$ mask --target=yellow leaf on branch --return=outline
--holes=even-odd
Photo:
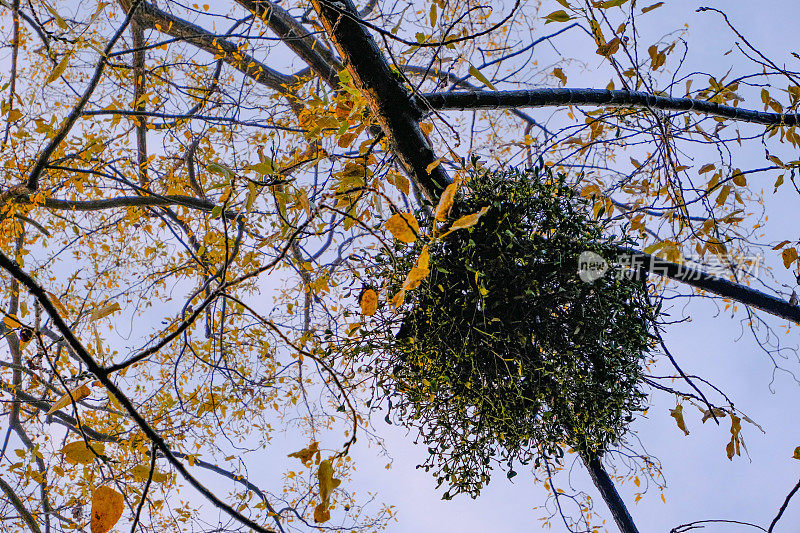
[[[96,321],[106,317],[121,309],[119,303],[115,302],[104,307],[93,310],[90,317],[91,321]]]
[[[429,174],[442,162],[443,158],[438,158],[426,166],[426,173]]]
[[[435,219],[438,221],[445,221],[450,212],[451,209],[454,202],[455,195],[459,187],[459,182],[454,182],[447,186],[441,196],[435,212]]]
[[[150,466],[148,465],[141,464],[133,467],[130,472],[134,478],[140,481],[146,481],[150,475]],[[156,483],[162,483],[168,479],[167,475],[158,471],[157,469],[153,469],[152,481]]]
[[[12,314],[13,315],[7,315],[3,317],[3,322],[7,327],[11,329],[15,329],[21,327],[22,325],[17,316]]]
[[[419,230],[419,224],[412,213],[396,213],[390,217],[385,224],[386,229],[391,232],[396,239],[406,243],[413,243],[417,238],[417,234]]]
[[[309,466],[315,454],[316,454],[317,462],[319,462],[320,456],[318,442],[314,440],[311,445],[299,451],[289,454],[288,457],[294,457],[298,458],[302,461],[305,466]]]
[[[54,403],[52,405],[50,409],[46,414],[49,415],[59,410],[72,404],[73,400],[76,402],[87,397],[91,394],[91,390],[87,384],[83,384],[61,397]]]
[[[403,304],[406,290],[402,289],[396,293],[391,299],[390,301],[395,308],[398,308]]]
[[[686,434],[684,435],[689,435],[689,431],[686,427],[685,422],[683,416],[683,406],[679,404],[675,409],[670,410],[670,414],[676,421],[678,428],[682,430]]]
[[[75,464],[88,464],[94,461],[97,456],[105,453],[105,445],[101,442],[92,442],[90,447],[85,441],[81,440],[66,444],[61,450],[62,454],[68,462]]]
[[[489,207],[487,206],[478,211],[478,212],[463,216],[458,219],[450,226],[449,231],[442,235],[442,238],[459,229],[466,229],[472,227],[477,224],[480,218],[488,211]]]
[[[727,415],[727,410],[720,408],[714,408],[703,411],[702,423],[705,423],[708,419],[716,417],[721,419]]]
[[[60,300],[52,293],[48,291],[47,295],[54,307],[65,317],[68,313],[66,308]]]
[[[330,460],[321,461],[318,471],[319,492],[321,503],[315,507],[314,518],[317,523],[324,522],[330,519],[330,513],[329,508],[330,502],[330,498],[334,489],[340,485],[341,480],[333,477],[333,469]]]
[[[122,515],[124,504],[123,495],[111,488],[106,486],[101,486],[94,491],[92,500],[91,523],[90,521],[91,533],[108,533],[118,521]]]
[[[732,413],[731,414],[732,423],[730,431],[732,435],[731,440],[726,447],[726,452],[729,460],[732,460],[734,454],[737,455],[741,455],[740,450],[740,444],[741,440],[739,434],[741,430],[741,419]]]
[[[420,285],[422,281],[430,274],[429,263],[430,258],[427,245],[426,245],[406,278],[402,287],[404,291],[412,290]]]
[[[792,263],[798,259],[798,253],[796,248],[785,248],[782,252],[782,257],[785,267],[789,268]]]
[[[362,315],[366,316],[370,316],[374,315],[377,309],[378,302],[378,298],[377,294],[375,290],[370,288],[364,291],[360,299],[360,306]]]
[[[45,81],[45,85],[49,84],[57,79],[63,74],[67,67],[71,58],[71,52],[67,52],[63,57]]]

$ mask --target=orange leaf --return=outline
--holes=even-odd
[[[420,285],[422,281],[430,274],[429,265],[429,259],[428,246],[426,245],[406,278],[402,287],[403,291],[412,290]]]
[[[798,258],[798,251],[794,248],[785,248],[782,252],[782,257],[785,267],[789,268],[792,263]]]
[[[101,486],[93,492],[91,519],[91,533],[106,533],[111,530],[121,517],[124,504],[122,495],[109,487],[105,486]]]
[[[377,309],[378,301],[378,297],[376,291],[370,288],[364,291],[360,299],[360,303],[361,311],[364,316],[370,316],[374,315]]]
[[[437,167],[438,167],[441,162],[444,158],[438,158],[426,166],[426,173],[429,174]]]
[[[459,186],[458,182],[454,182],[447,186],[441,196],[435,212],[435,217],[437,221],[444,221],[448,216],[454,202],[454,198]]]
[[[390,231],[394,237],[402,242],[409,243],[414,242],[417,238],[417,233],[419,229],[418,222],[412,213],[397,213],[391,216],[385,224],[386,229]]]
[[[84,440],[80,440],[68,444],[63,447],[61,451],[67,461],[73,464],[88,464],[94,461],[97,456],[104,454],[105,448],[103,442],[91,442],[91,449]]]
[[[319,523],[324,522],[330,520],[330,511],[326,503],[321,503],[315,507],[314,514],[314,518],[315,522]]]
[[[686,427],[682,412],[683,410],[683,405],[677,405],[675,409],[670,410],[670,415],[675,419],[678,426],[685,434],[685,435],[689,435],[689,431]]]
[[[313,441],[310,446],[299,451],[288,454],[288,457],[294,457],[298,458],[302,461],[305,466],[310,466],[310,463],[316,453],[319,460],[319,454],[318,441]]]
[[[391,299],[390,301],[396,309],[397,308],[398,308],[403,304],[406,290],[402,289],[394,295]]]

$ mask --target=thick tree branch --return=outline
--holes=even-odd
[[[800,307],[793,305],[782,299],[759,291],[744,285],[720,278],[691,267],[670,262],[628,247],[618,247],[619,256],[627,256],[626,264],[637,268],[641,268],[652,274],[665,276],[685,284],[744,304],[796,323],[800,323]]]
[[[776,525],[782,516],[788,506],[789,503],[792,498],[800,489],[800,481],[799,481],[788,494],[785,499],[776,516],[772,521],[767,531],[768,533],[772,533]]]
[[[342,64],[326,46],[320,42],[293,17],[287,10],[268,0],[235,0],[241,5],[265,21],[272,31],[283,40],[284,44],[291,49],[310,66],[312,70],[330,86],[336,88],[339,83],[337,73],[344,68]]]
[[[109,371],[101,366],[83,345],[64,321],[50,299],[46,291],[13,261],[0,251],[0,266],[29,291],[39,302],[44,310],[50,315],[54,325],[86,366],[87,370],[96,376],[103,386],[117,398],[118,402],[143,432],[187,482],[215,506],[236,520],[260,533],[272,533],[272,531],[243,515],[218,497],[191,475],[182,462],[174,455],[165,441],[157,431],[146,421],[133,404],[109,377]]]
[[[421,109],[445,110],[450,109],[465,110],[470,109],[515,109],[527,107],[590,106],[625,107],[655,109],[666,111],[688,111],[735,120],[770,125],[793,126],[800,124],[799,114],[770,113],[737,108],[704,100],[660,96],[649,93],[636,91],[581,88],[549,88],[511,91],[437,92],[421,95],[416,99]]]
[[[435,199],[450,181],[440,164],[429,172],[427,168],[436,158],[430,144],[420,129],[418,122],[419,118],[410,93],[398,80],[372,37],[358,20],[352,0],[339,0],[334,8],[326,0],[312,0],[313,5],[330,37],[353,77],[354,83],[363,93],[371,110],[394,149],[395,154],[406,172],[428,201],[435,204]]]
[[[613,517],[619,528],[621,533],[638,533],[638,530],[623,501],[617,491],[612,481],[605,470],[599,456],[595,456],[582,458],[587,468],[594,483],[611,511]]]
[[[223,37],[210,32],[198,26],[160,9],[149,3],[143,2],[137,11],[136,20],[141,27],[158,31],[190,43],[216,57],[221,57],[226,63],[254,80],[279,92],[289,94],[289,87],[299,80],[294,76],[286,75],[277,71],[258,61],[250,55],[242,52],[236,45]]]

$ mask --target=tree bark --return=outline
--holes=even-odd
[[[735,120],[770,125],[797,126],[800,122],[800,115],[794,114],[770,113],[738,108],[704,100],[658,96],[650,93],[635,91],[582,88],[549,88],[541,89],[506,91],[472,91],[438,92],[421,95],[418,100],[421,109],[445,110],[450,109],[464,110],[473,109],[514,109],[530,107],[583,106],[632,107],[672,111],[688,111]]]
[[[360,22],[355,8],[351,0],[338,0],[335,4],[325,0],[312,0],[313,5],[324,27],[352,76],[355,85],[364,95],[374,116],[393,147],[398,160],[414,184],[432,205],[450,181],[440,164],[429,171],[428,168],[436,159],[433,149],[417,123],[421,117],[410,93],[397,78],[372,37]]]
[[[600,460],[600,456],[594,455],[590,457],[583,457],[584,462],[596,487],[597,487],[610,510],[614,519],[622,533],[639,533],[637,528],[624,503],[617,491],[612,481],[605,470]]]

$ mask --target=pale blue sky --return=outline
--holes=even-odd
[[[797,408],[800,403],[800,386],[786,375],[778,373],[770,391],[772,365],[748,332],[741,333],[740,314],[721,313],[713,302],[696,300],[672,309],[673,316],[690,316],[692,321],[670,327],[665,335],[670,350],[686,371],[703,376],[724,389],[741,409],[764,427],[766,435],[746,423],[743,432],[749,455],[727,460],[724,447],[730,438],[728,418],[717,428],[709,421],[703,426],[695,408],[686,408],[690,436],[684,436],[668,413],[676,401],[663,393],[656,394],[647,419],[636,422],[633,427],[651,454],[661,459],[668,485],[664,504],[654,489],[635,505],[633,482],[619,488],[641,532],[664,532],[689,521],[708,519],[741,520],[767,526],[800,476],[800,461],[790,459],[795,446],[800,445]],[[523,470],[511,483],[499,472],[478,500],[462,497],[443,502],[431,476],[413,467],[428,455],[424,446],[410,443],[413,437],[396,428],[387,428],[384,434],[394,461],[391,471],[385,469],[386,462],[361,449],[357,455],[356,485],[379,489],[381,498],[398,507],[398,522],[388,527],[392,532],[455,531],[466,533],[489,531],[539,531],[541,512],[532,508],[544,502],[546,494],[541,486],[533,486]],[[689,53],[683,73],[700,70],[721,76],[733,65],[742,73],[755,71],[735,52],[724,56],[736,40],[718,15],[694,12],[698,6],[709,5],[723,9],[741,32],[777,63],[800,67],[790,53],[795,50],[800,4],[790,1],[724,2],[669,1],[652,16],[638,19],[641,33],[655,37],[689,24]],[[769,222],[765,229],[769,240],[797,239],[796,195],[787,188],[768,200]],[[572,482],[595,497],[595,509],[608,518],[606,525],[612,532],[616,530],[603,502],[579,466]],[[775,532],[797,532],[800,521],[800,499],[792,502]],[[764,166],[763,149],[756,144],[741,154],[743,168]],[[580,76],[570,75],[569,87],[604,86],[608,78],[594,80],[590,70]],[[737,532],[757,531],[745,526],[710,524],[703,531]],[[776,275],[782,283],[793,283],[789,274],[773,260]],[[750,181],[762,180],[769,193],[777,174],[762,174]],[[575,46],[568,40],[560,40],[557,47],[567,57]],[[798,330],[794,329],[782,340],[796,346]],[[761,101],[756,99],[740,105],[760,109]],[[783,362],[800,376],[800,363]],[[567,531],[557,519],[552,531]],[[777,329],[782,321],[767,319]],[[586,60],[600,65],[600,56]],[[379,429],[384,424],[376,416]]]

